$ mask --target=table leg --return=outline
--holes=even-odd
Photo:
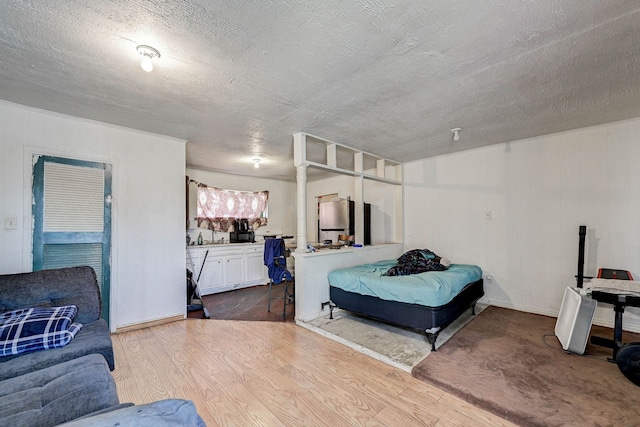
[[[614,306],[615,315],[614,332],[613,354],[612,361],[616,361],[617,354],[619,350],[623,345],[622,340],[622,323],[623,315],[625,307],[625,303],[618,301]]]
[[[591,343],[595,345],[601,346],[613,349],[611,358],[607,360],[615,364],[618,351],[619,351],[622,346],[622,324],[623,315],[626,303],[626,298],[621,294],[618,301],[613,304],[614,306],[615,318],[613,336],[613,340],[611,339],[595,336],[591,336]]]

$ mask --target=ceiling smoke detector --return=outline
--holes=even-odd
[[[459,127],[451,129],[451,133],[453,134],[453,140],[455,141],[459,141],[460,137],[459,133],[462,131],[462,127]]]
[[[143,57],[141,61],[141,67],[145,72],[150,72],[154,69],[153,65],[152,60],[156,58],[160,58],[160,54],[159,51],[152,47],[147,45],[141,45],[137,46],[138,53]]]

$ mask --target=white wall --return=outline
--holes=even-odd
[[[363,201],[372,205],[371,219],[372,245],[396,242],[402,241],[401,227],[397,227],[396,221],[401,221],[401,187],[371,180],[363,180]],[[318,233],[318,227],[317,196],[337,193],[339,197],[344,199],[350,198],[355,201],[355,190],[356,180],[353,176],[337,174],[326,178],[307,182],[307,242],[317,242]]]
[[[9,231],[2,227],[0,245],[0,274],[31,271],[31,158],[33,153],[109,163],[113,164],[111,329],[176,316],[184,316],[186,312],[184,226],[185,222],[184,195],[185,153],[184,141],[48,112],[0,101],[0,220],[10,217],[18,218],[18,229]]]
[[[199,170],[188,168],[186,172],[190,179],[215,187],[243,191],[269,191],[269,211],[268,224],[265,228],[271,230],[280,230],[285,235],[296,236],[296,183],[255,177],[225,174],[218,173]],[[190,226],[195,228],[196,225],[192,219]],[[256,234],[263,234],[261,230],[257,230]]]
[[[554,316],[558,313],[564,288],[576,285],[579,225],[588,227],[585,275],[594,275],[599,267],[628,269],[640,281],[640,118],[562,133],[417,161],[405,165],[405,244],[407,248],[428,248],[456,263],[477,263],[492,280],[485,280],[486,297],[494,304]],[[640,331],[640,310],[628,308],[624,316],[625,329]],[[614,322],[611,308],[598,308],[595,322],[611,326]],[[491,220],[485,219],[485,212],[491,212]]]
[[[371,204],[371,243],[374,245],[386,243],[400,243],[403,241],[402,224],[402,187],[371,180],[364,180],[364,201]]]
[[[296,267],[295,274],[296,279],[295,294],[295,317],[296,321],[307,322],[329,313],[329,307],[322,307],[322,303],[329,301],[329,285],[327,277],[330,272],[340,268],[346,268],[367,263],[372,263],[377,261],[397,258],[402,254],[403,248],[401,244],[388,244],[386,245],[368,246],[360,248],[323,249],[317,252],[309,253],[293,253]]]

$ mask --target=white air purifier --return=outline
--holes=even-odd
[[[595,313],[597,302],[589,297],[582,295],[577,288],[567,287],[564,292],[562,303],[555,327],[555,334],[560,342],[564,350],[581,355],[584,353]]]

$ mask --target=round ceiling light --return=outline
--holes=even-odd
[[[459,127],[451,129],[451,133],[453,133],[453,140],[455,141],[459,141],[460,137],[459,133],[462,131],[462,127]]]
[[[141,67],[145,72],[150,72],[154,69],[152,60],[156,58],[160,58],[160,54],[158,50],[150,46],[144,45],[140,45],[136,47],[138,52],[141,56],[142,54]]]

